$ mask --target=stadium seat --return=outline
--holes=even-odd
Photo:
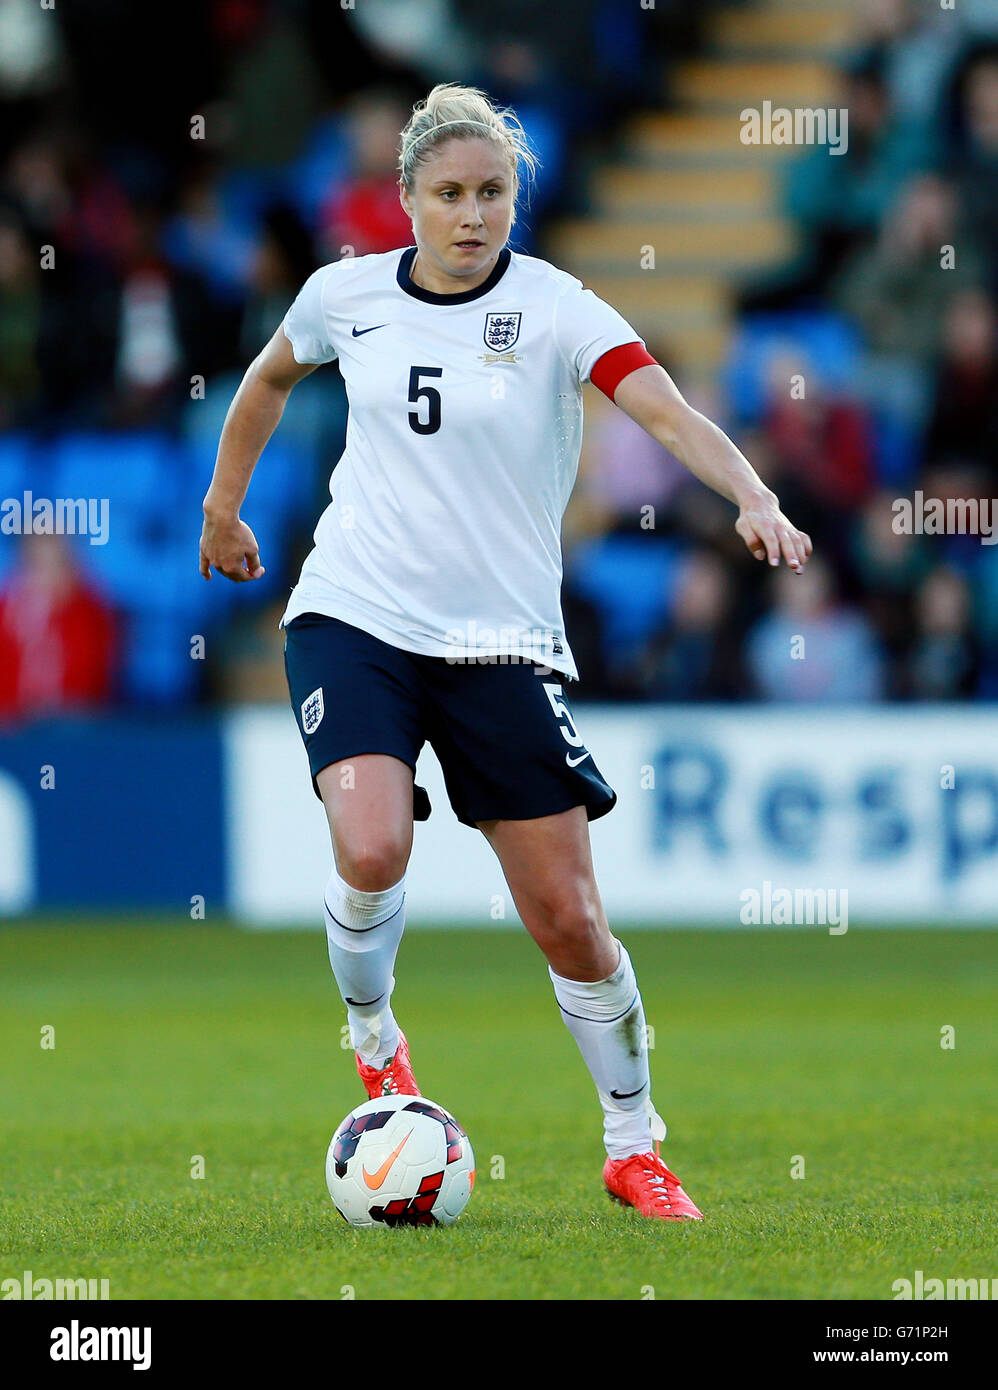
[[[33,462],[37,457],[31,437],[25,434],[0,435],[0,500],[21,497],[24,491],[34,486],[34,475]]]
[[[294,206],[304,221],[314,232],[320,223],[319,212],[324,203],[347,176],[350,166],[350,151],[341,116],[335,115],[317,122],[301,154],[287,169],[284,178],[284,195]]]
[[[6,499],[21,500],[25,491],[36,486],[31,465],[32,448],[29,436],[12,434],[0,437],[0,504]],[[18,548],[15,535],[0,535],[0,585],[16,561]]]
[[[609,661],[624,654],[649,637],[668,612],[678,567],[678,551],[670,542],[649,540],[646,536],[611,535],[578,546],[572,557],[570,581],[577,592],[589,600],[599,609],[604,623],[606,656]]]
[[[166,435],[151,431],[101,434],[77,433],[64,436],[51,446],[51,487],[55,497],[107,500],[107,543],[93,545],[88,537],[78,537],[74,543],[81,567],[117,606],[131,606],[148,601],[164,578],[156,557],[177,524],[177,472],[174,448]]]
[[[121,677],[122,693],[126,699],[142,706],[169,706],[189,699],[195,694],[203,665],[191,657],[192,625],[180,615],[165,613],[152,614],[146,613],[132,615],[126,626],[126,636]]]
[[[126,533],[169,528],[178,497],[176,454],[169,436],[153,431],[118,433],[75,433],[64,436],[52,446],[52,485],[57,495],[63,497],[107,498],[110,505],[110,528],[112,537]]]
[[[844,390],[853,387],[860,369],[861,353],[859,338],[849,323],[839,315],[821,309],[752,315],[743,320],[734,338],[724,373],[724,385],[731,402],[732,417],[741,423],[759,423],[765,407],[768,370],[773,357],[782,352],[799,352],[807,363],[820,364],[821,381],[832,390]]]

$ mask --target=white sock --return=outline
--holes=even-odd
[[[617,969],[604,980],[592,982],[574,981],[559,976],[548,966],[557,1002],[595,1083],[604,1115],[604,1140],[608,1156],[617,1159],[652,1150],[652,1138],[664,1138],[664,1126],[650,1102],[650,1078],[643,1006],[629,955],[618,940],[620,954]]]
[[[351,1044],[365,1063],[381,1068],[387,1065],[398,1047],[398,1027],[389,1004],[395,981],[392,973],[404,926],[405,877],[392,887],[378,892],[363,892],[343,882],[334,866],[327,885],[324,903],[329,958],[339,990],[346,1004]]]

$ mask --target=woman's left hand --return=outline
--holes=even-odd
[[[742,506],[734,527],[752,554],[759,560],[768,559],[772,566],[779,566],[781,555],[792,569],[800,572],[812,552],[812,543],[808,534],[795,528],[781,510],[775,494],[767,498],[757,499]]]

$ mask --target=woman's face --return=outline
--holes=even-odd
[[[515,189],[510,164],[496,144],[486,139],[451,139],[438,146],[429,160],[416,168],[411,196],[402,186],[401,204],[413,223],[413,233],[423,267],[436,277],[454,277],[470,290],[487,277],[508,238],[512,223]]]

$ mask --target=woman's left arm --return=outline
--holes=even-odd
[[[799,571],[813,550],[809,535],[795,528],[780,509],[778,499],[722,430],[687,403],[665,370],[660,365],[646,365],[631,372],[619,382],[613,397],[615,403],[686,466],[702,482],[740,508],[735,528],[754,557],[776,566],[782,556],[790,567]]]

